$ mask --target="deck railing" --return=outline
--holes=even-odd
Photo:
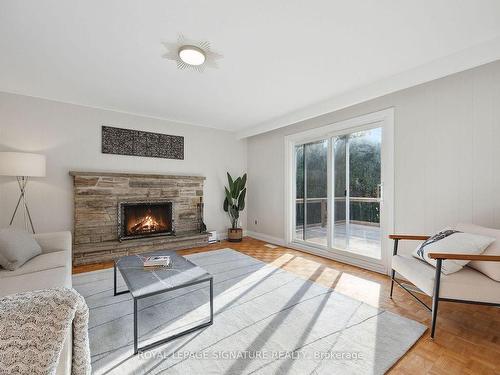
[[[378,212],[380,199],[371,197],[349,197],[350,209],[350,222],[368,225],[379,226],[379,216]],[[321,225],[321,227],[326,227],[328,220],[328,213],[327,206],[328,200],[325,196],[320,198],[307,198],[307,226]],[[335,211],[334,223],[346,222],[346,211],[345,206],[347,199],[346,197],[334,197]],[[304,213],[304,198],[296,198],[297,216],[297,226],[303,225]],[[319,205],[319,210],[317,206],[311,210],[310,204]],[[368,203],[371,207],[365,206]],[[360,205],[364,206],[362,209]]]

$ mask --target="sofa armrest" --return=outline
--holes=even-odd
[[[500,256],[494,255],[483,255],[463,254],[441,253],[428,253],[429,257],[433,259],[452,260],[459,260],[482,261],[489,261],[500,262]]]
[[[36,241],[38,242],[42,249],[42,253],[47,253],[59,251],[67,251],[71,252],[72,248],[72,241],[71,232],[67,231],[58,232],[35,234],[34,236]]]

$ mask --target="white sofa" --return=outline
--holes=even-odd
[[[0,296],[3,296],[20,292],[55,287],[72,287],[72,240],[70,232],[57,232],[53,233],[36,234],[35,238],[42,248],[42,254],[36,256],[14,271],[11,271],[0,268]],[[66,339],[57,370],[57,375],[70,374],[71,370],[72,338],[70,333]]]

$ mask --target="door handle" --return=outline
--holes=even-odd
[[[383,183],[381,183],[377,185],[377,198],[379,202],[382,202],[383,200]]]

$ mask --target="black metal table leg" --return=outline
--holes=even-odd
[[[213,322],[213,278],[210,278],[210,324],[214,323]]]
[[[114,270],[114,296],[118,295],[117,294],[117,277],[116,273],[117,273],[116,265],[116,261],[113,262]]]
[[[114,261],[114,281],[113,292],[114,296],[115,296],[127,293],[129,292],[129,290],[125,290],[118,292],[117,291],[117,272],[116,261]]]
[[[184,285],[178,287],[163,291],[154,293],[150,295],[134,298],[134,355],[140,352],[143,352],[188,334],[209,326],[213,324],[213,277],[209,277],[211,278]],[[137,300],[140,299],[149,297],[153,295],[162,294],[174,290],[197,284],[203,283],[208,281],[210,282],[210,320],[207,322],[198,325],[181,332],[146,345],[142,347],[138,346],[137,307]]]
[[[138,335],[137,316],[137,299],[135,298],[133,298],[134,302],[134,345],[134,355],[138,353]]]

